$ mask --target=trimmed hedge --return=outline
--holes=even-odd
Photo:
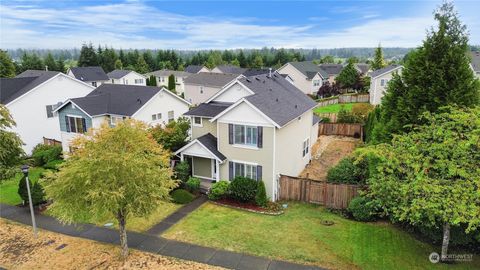
[[[349,204],[347,209],[350,214],[352,215],[355,220],[360,221],[374,221],[378,216],[378,209],[376,205],[375,206],[375,202],[366,197],[359,196],[352,199]]]
[[[264,182],[260,180],[260,181],[257,182],[257,188],[256,192],[255,201],[258,206],[265,207],[267,206],[268,200],[266,193],[266,190]]]
[[[185,184],[186,189],[191,192],[194,193],[198,191],[199,191],[200,187],[201,180],[195,177],[190,177],[186,183]]]
[[[182,189],[175,189],[171,194],[171,196],[174,202],[180,204],[185,204],[191,202],[195,197],[195,196],[186,190]]]
[[[211,189],[208,195],[208,198],[211,200],[218,200],[227,197],[229,191],[230,183],[227,181],[223,180],[212,184]]]
[[[238,176],[234,178],[230,185],[230,194],[232,198],[241,202],[250,202],[254,201],[256,195],[257,187],[257,181],[254,180],[249,178]]]
[[[354,164],[354,160],[350,157],[348,157],[343,159],[335,166],[329,169],[327,176],[327,181],[332,183],[355,184],[363,184],[365,180],[365,175],[366,171],[362,166]]]

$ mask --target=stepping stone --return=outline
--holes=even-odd
[[[219,266],[230,269],[237,269],[237,265],[238,265],[243,255],[244,254],[231,252],[230,251],[218,250],[215,254],[208,262],[208,264]]]

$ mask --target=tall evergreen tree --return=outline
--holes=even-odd
[[[44,60],[44,64],[48,70],[52,71],[56,71],[57,69],[57,64],[53,56],[49,51],[48,53]]]
[[[410,54],[405,63],[401,76],[397,75],[389,82],[387,93],[382,101],[380,119],[375,126],[372,132],[373,142],[382,142],[389,141],[393,134],[409,131],[412,125],[421,124],[418,116],[426,111],[435,112],[442,106],[454,104],[463,107],[471,107],[480,103],[480,82],[475,77],[469,65],[469,59],[467,55],[468,47],[468,38],[466,27],[460,21],[452,3],[444,3],[434,14],[435,19],[438,23],[438,27],[430,30],[422,46]]]
[[[359,75],[358,72],[355,67],[354,60],[350,59],[349,58],[348,64],[342,69],[340,73],[336,78],[336,82],[340,84],[341,88],[354,88],[355,85],[359,79]]]
[[[168,78],[168,88],[171,92],[176,93],[176,90],[175,77],[172,73]]]
[[[81,49],[79,58],[78,62],[78,66],[82,67],[89,66],[98,66],[98,61],[97,54],[91,43],[89,44],[83,44]]]
[[[148,72],[149,70],[149,68],[142,55],[141,54],[138,58],[138,59],[135,66],[135,71],[136,71],[141,74],[144,74]]]
[[[15,77],[16,72],[14,63],[13,62],[11,58],[6,51],[0,50],[0,77],[5,78],[10,78]]]
[[[123,69],[123,65],[121,60],[119,59],[118,58],[115,62],[115,69]]]
[[[32,53],[33,54],[24,53],[21,60],[21,67],[22,71],[29,70],[44,70],[45,66],[44,68],[43,62],[41,58],[36,55],[38,54]]]
[[[65,63],[64,58],[65,57],[61,56],[60,57],[56,63],[56,71],[57,71],[65,73],[66,72],[65,67]]]
[[[374,70],[377,70],[382,68],[386,66],[386,64],[383,55],[383,51],[380,44],[379,44],[377,48],[375,50],[374,58],[371,64],[371,68]]]

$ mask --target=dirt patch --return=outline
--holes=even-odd
[[[130,249],[130,254],[128,258],[124,263],[119,256],[120,252],[119,247],[96,242],[41,230],[37,239],[34,239],[32,231],[30,227],[9,221],[4,219],[0,219],[0,266],[9,269],[166,269],[170,270],[187,269],[223,269],[223,268],[151,254]]]
[[[362,141],[350,137],[334,136],[327,136],[323,135],[318,138],[316,142],[312,147],[312,160],[306,167],[299,176],[304,178],[308,176],[308,178],[320,180],[325,180],[329,168],[336,165],[342,158],[351,154],[356,147]]]

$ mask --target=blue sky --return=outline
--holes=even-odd
[[[441,2],[440,0],[424,1],[226,1],[142,1],[138,0],[100,1],[49,1],[37,0],[33,1],[19,0],[15,1],[1,0],[0,5],[0,48],[66,48],[79,47],[84,41],[121,48],[217,49],[273,47],[306,48],[372,47],[380,43],[386,47],[413,47],[419,45],[424,37],[426,29],[434,24],[432,12]],[[454,1],[462,20],[469,27],[471,44],[480,44],[480,1],[465,1]]]

